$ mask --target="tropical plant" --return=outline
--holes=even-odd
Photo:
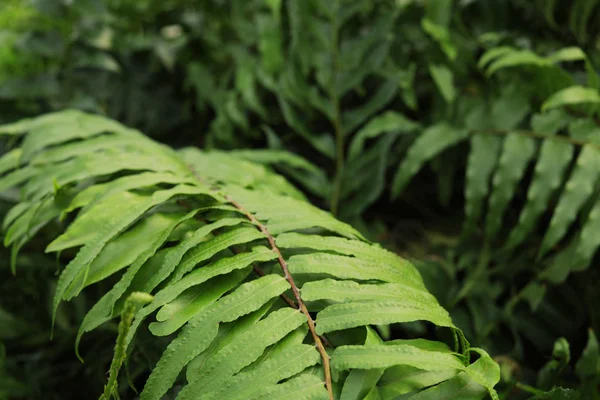
[[[12,247],[13,257],[30,238],[51,223],[67,228],[45,248],[71,260],[61,273],[52,305],[53,323],[60,302],[77,297],[85,287],[109,278],[115,283],[86,314],[76,338],[121,315],[109,380],[101,398],[118,397],[118,371],[136,346],[136,333],[156,311],[155,320],[146,327],[157,337],[176,334],[153,367],[141,394],[141,399],[159,399],[175,386],[178,398],[225,398],[230,399],[275,398],[394,398],[412,393],[414,398],[498,398],[493,386],[499,381],[499,368],[484,350],[471,347],[447,313],[427,291],[417,270],[410,263],[368,241],[356,230],[304,201],[303,196],[282,178],[260,166],[221,152],[205,153],[193,148],[173,151],[112,120],[70,109],[0,127],[0,133],[22,142],[0,160],[0,192],[20,185],[20,201],[5,215],[5,244]],[[412,338],[384,342],[372,326],[407,322],[424,320],[448,331],[452,348],[440,341]],[[177,377],[185,367],[187,384]],[[470,364],[470,354],[479,357]]]

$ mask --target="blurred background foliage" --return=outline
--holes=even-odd
[[[230,149],[239,157],[271,166],[299,186],[316,205],[329,210],[418,265],[427,284],[475,346],[485,347],[502,366],[502,398],[599,399],[600,359],[596,336],[600,323],[596,248],[600,245],[600,228],[595,221],[600,195],[600,75],[600,0],[4,0],[0,6],[0,123],[69,107],[96,112],[122,121],[171,146],[194,145],[209,149]],[[85,298],[65,308],[50,342],[49,302],[59,265],[42,254],[43,245],[33,242],[18,260],[20,272],[14,278],[9,271],[10,252],[1,253],[0,313],[0,398],[76,398],[81,393],[100,392],[110,358],[116,324],[105,327],[113,333],[88,338],[82,345],[85,365],[76,360],[71,345],[85,308]],[[409,330],[381,326],[383,336],[404,337],[425,333],[426,326],[415,322]],[[4,214],[18,193],[3,193],[0,213]],[[100,286],[87,294],[92,302],[103,292]],[[151,343],[137,356],[152,358]],[[133,380],[144,372],[130,371]]]

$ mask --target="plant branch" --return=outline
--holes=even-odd
[[[336,85],[339,66],[339,48],[338,44],[339,40],[339,32],[337,24],[337,11],[339,7],[339,1],[335,0],[334,11],[331,24],[331,52],[332,50],[331,65],[330,97],[334,110],[334,116],[333,125],[335,133],[336,149],[335,155],[336,159],[336,167],[333,190],[331,198],[330,208],[333,215],[337,215],[338,211],[341,194],[343,173],[345,161],[344,158],[344,150],[345,146],[344,139],[344,134],[342,125],[340,101],[337,91]]]
[[[279,263],[283,271],[285,278],[290,285],[300,311],[306,316],[308,325],[316,346],[321,356],[325,378],[325,383],[329,396],[330,400],[333,400],[332,381],[330,367],[329,356],[324,347],[322,340],[316,332],[315,324],[300,295],[299,290],[289,272],[288,266],[275,242],[274,238],[268,231],[266,226],[259,221],[256,217],[228,195],[225,195],[225,199],[247,217],[266,237],[272,250],[276,253]]]

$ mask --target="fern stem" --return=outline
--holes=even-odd
[[[280,298],[292,308],[298,308],[294,301],[284,294],[280,294]],[[261,270],[254,264],[252,264],[253,271],[260,276],[265,276],[265,273]],[[178,200],[178,204],[186,208],[187,209],[191,210],[193,207],[183,200]],[[194,218],[205,223],[208,223],[208,221],[202,217],[198,215]],[[235,254],[239,253],[235,248],[231,248],[231,251]],[[220,232],[216,231],[212,231],[214,236],[218,236]],[[195,177],[204,183],[204,181],[197,176]],[[188,165],[188,168],[192,171],[195,176],[195,171],[193,171]]]
[[[472,130],[468,133],[473,134],[485,134],[505,136],[511,134],[515,134],[529,137],[537,139],[551,140],[569,143],[578,146],[591,146],[600,149],[600,144],[596,144],[588,141],[571,138],[567,136],[552,135],[546,134],[539,132],[527,130],[511,130],[489,129],[479,129],[475,130]]]
[[[335,0],[335,4],[331,24],[332,35],[331,36],[331,49],[332,53],[331,66],[330,99],[333,105],[334,111],[334,116],[333,125],[335,133],[336,149],[335,155],[336,157],[336,167],[333,190],[331,198],[330,208],[333,215],[337,215],[339,210],[339,204],[341,195],[343,172],[345,163],[344,156],[344,147],[345,149],[344,134],[342,124],[340,100],[336,88],[336,79],[339,67],[339,30],[337,24],[337,13],[339,6],[339,1]]]
[[[267,227],[263,224],[251,213],[228,195],[225,195],[225,199],[247,217],[266,237],[272,250],[276,253],[279,263],[284,273],[284,276],[290,285],[296,299],[298,305],[298,309],[306,316],[308,325],[316,346],[321,356],[325,378],[325,383],[329,396],[330,400],[333,400],[332,382],[329,358],[322,341],[318,334],[316,333],[315,324],[301,297],[299,290],[290,273],[286,262],[281,252],[275,243],[275,239],[268,231]]]

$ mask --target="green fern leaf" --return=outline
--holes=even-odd
[[[430,351],[421,349],[410,345],[400,344],[387,345],[368,346],[341,346],[336,349],[333,355],[333,367],[340,370],[344,370],[352,368],[370,369],[375,368],[384,368],[397,365],[406,365],[418,368],[432,371],[445,370],[463,370],[465,367],[458,357],[449,351],[445,353],[437,351]]]
[[[188,186],[179,186],[172,189],[157,192],[151,196],[143,196],[135,195],[129,192],[123,192],[114,196],[118,200],[113,207],[115,214],[103,222],[103,228],[96,232],[95,236],[89,241],[85,245],[73,260],[65,269],[59,279],[53,302],[53,321],[60,301],[64,298],[69,299],[81,290],[79,287],[70,297],[65,298],[67,289],[82,270],[88,271],[90,265],[97,257],[108,241],[124,230],[142,215],[151,208],[177,195],[187,194],[206,194],[205,190]],[[47,251],[55,251],[59,249],[62,241],[60,237],[48,246]],[[86,229],[95,230],[98,225],[91,225]],[[87,273],[85,273],[83,281],[87,280]],[[86,221],[81,222],[82,226]]]
[[[185,327],[180,334],[167,348],[163,356],[151,374],[141,394],[141,399],[159,399],[164,395],[175,380],[183,367],[208,347],[216,335],[219,322],[230,322],[241,316],[258,309],[269,300],[283,293],[289,286],[285,279],[272,274],[242,285],[231,294],[224,297],[203,312],[192,319]]]
[[[396,282],[402,282],[413,286],[417,288],[425,288],[417,271],[411,266],[406,268],[400,269],[392,265],[381,264],[375,260],[364,260],[325,253],[314,253],[306,255],[295,255],[290,257],[288,264],[290,272],[296,274],[326,275],[344,279],[352,279],[364,281],[374,280],[373,279],[391,283]]]
[[[502,152],[498,161],[498,165],[494,174],[492,182],[492,191],[489,201],[489,207],[486,219],[486,236],[491,239],[496,235],[502,224],[502,218],[505,210],[513,196],[518,183],[521,179],[529,162],[534,155],[536,148],[534,139],[523,136],[514,134],[508,136],[504,142]]]
[[[90,310],[86,315],[78,331],[75,346],[77,356],[81,359],[78,349],[81,338],[83,334],[96,328],[113,317],[113,311],[116,303],[126,292],[138,271],[145,263],[158,249],[167,239],[173,229],[180,223],[192,217],[194,213],[182,214],[173,213],[164,215],[166,220],[160,236],[156,237],[153,242],[149,241],[147,249],[142,253],[137,258],[122,276],[118,283],[113,286]]]
[[[48,115],[43,119],[37,119],[35,123],[25,128],[30,132],[25,138],[22,148],[22,161],[29,161],[34,154],[48,147],[69,141],[70,140],[88,138],[106,132],[118,132],[128,129],[115,121],[98,116],[87,114],[74,110],[66,111]]]
[[[286,400],[290,398],[306,400],[326,400],[329,398],[323,386],[323,381],[317,376],[309,374],[304,374],[280,384],[268,386],[258,391],[247,397],[245,394],[230,398],[234,400]]]
[[[579,86],[571,86],[555,93],[542,104],[542,111],[564,106],[580,104],[600,104],[600,92],[595,88],[590,88]]]
[[[348,151],[348,158],[351,160],[357,158],[364,149],[364,145],[366,140],[375,138],[384,133],[391,132],[396,132],[407,133],[415,131],[421,126],[417,123],[408,119],[403,115],[393,111],[389,111],[370,120],[368,124],[354,135]]]
[[[566,170],[573,156],[574,149],[571,144],[559,141],[547,140],[542,144],[538,160],[535,167],[534,178],[528,190],[527,197],[527,202],[520,215],[518,224],[511,233],[506,244],[506,249],[511,249],[522,243],[535,226],[539,218],[545,210],[552,195],[561,185]],[[541,117],[546,119],[545,123],[541,122],[536,123],[536,116],[532,122],[532,126],[535,131],[554,134],[568,122],[560,112],[554,114]]]
[[[266,392],[271,392],[279,381],[289,378],[316,364],[320,358],[313,345],[312,346],[291,341],[286,339],[257,364],[250,366],[217,388],[207,391],[204,397],[208,399],[215,398],[242,399],[253,398],[260,398]],[[198,394],[198,387],[195,392],[189,390],[187,386],[179,395],[182,399],[195,398],[194,393]],[[320,390],[326,395],[323,385],[323,381],[318,379]]]
[[[410,322],[418,320],[425,320],[430,321],[439,326],[454,327],[448,313],[442,308],[432,309],[417,303],[408,303],[405,301],[370,301],[366,302],[351,302],[343,304],[336,304],[329,306],[317,314],[317,333],[321,334],[333,331],[367,325],[378,325],[402,322]]]
[[[355,369],[351,370],[344,383],[340,396],[340,400],[358,400],[363,399],[368,396],[372,389],[376,387],[377,382],[379,381],[385,370],[382,368],[380,369],[370,369],[366,370],[360,369]],[[367,333],[364,345],[378,345],[383,342],[371,327],[367,327]]]
[[[411,178],[421,169],[422,165],[447,148],[463,140],[467,137],[468,132],[463,129],[457,129],[445,124],[439,124],[431,127],[424,131],[416,140],[409,150],[407,155],[399,167],[393,181],[392,188],[392,198],[398,197]]]
[[[239,270],[227,275],[217,277],[208,284],[192,287],[194,296],[190,299],[186,299],[185,304],[176,311],[171,311],[171,315],[165,318],[163,314],[162,319],[157,318],[157,322],[153,322],[149,325],[149,329],[155,336],[166,336],[175,332],[196,315],[213,303],[226,293],[237,286],[249,273],[248,269]],[[161,312],[167,306],[172,304],[172,302],[162,307]]]
[[[439,399],[458,400],[482,400],[488,395],[488,391],[482,386],[470,378],[466,373],[462,372],[456,376],[438,385],[426,389],[412,396],[411,399],[418,400],[435,400]]]
[[[15,220],[21,216],[26,212],[32,210],[32,203],[27,201],[22,202],[18,203],[11,208],[6,214],[3,221],[2,225],[2,229],[5,231],[13,224]]]
[[[88,187],[77,194],[66,209],[65,212],[70,212],[83,207],[93,204],[114,193],[150,187],[163,183],[166,184],[178,184],[193,183],[188,177],[184,177],[173,175],[169,173],[144,172],[133,176],[127,176],[105,183],[96,184]]]
[[[21,156],[22,151],[19,147],[4,154],[2,158],[0,158],[0,175],[12,170],[18,167]]]
[[[495,59],[487,68],[486,75],[490,76],[502,69],[507,68],[525,65],[533,65],[542,67],[545,66],[550,65],[550,61],[546,60],[529,50],[515,50],[511,52],[507,52],[500,57]]]
[[[575,218],[580,209],[592,194],[594,189],[594,184],[600,176],[600,150],[594,147],[588,145],[583,147],[579,155],[574,169],[566,184],[565,189],[561,195],[551,220],[550,225],[543,239],[539,254],[541,256],[547,253],[565,234],[568,228]]]
[[[203,367],[201,375],[188,377],[190,382],[184,390],[193,392],[203,390],[207,392],[215,390],[242,369],[260,357],[268,346],[275,344],[295,329],[306,323],[306,317],[299,311],[288,308],[284,308],[269,314],[266,318],[258,322],[214,355]],[[313,353],[319,354],[312,348]],[[318,360],[317,356],[314,360]]]
[[[500,47],[495,47],[485,52],[480,58],[478,62],[478,68],[483,69],[487,66],[493,61],[501,57],[514,51],[514,48],[507,46],[498,46]]]
[[[490,179],[496,165],[497,159],[501,149],[502,141],[500,137],[481,135],[475,135],[470,139],[471,147],[468,158],[466,175],[465,198],[465,228],[467,232],[472,230],[479,222],[482,216],[484,202],[489,192]]]
[[[143,254],[148,250],[148,244],[154,243],[160,240],[163,236],[163,232],[170,227],[173,222],[173,217],[178,218],[178,215],[173,216],[161,213],[155,213],[138,222],[135,226],[108,242],[103,250],[100,254],[91,264],[87,273],[87,279],[82,283],[83,274],[80,274],[73,282],[69,288],[72,290],[79,287],[84,287],[104,279],[113,274],[132,264]],[[67,290],[66,297],[73,297],[77,293],[71,293]]]
[[[302,297],[308,301],[327,299],[339,302],[367,300],[393,300],[410,299],[416,302],[429,303],[433,306],[437,306],[437,300],[431,294],[426,291],[405,283],[362,284],[352,281],[339,281],[331,279],[324,279],[326,280],[307,282],[301,289]]]
[[[255,229],[243,226],[237,228],[199,246],[198,245],[209,233],[218,228],[235,225],[243,225],[245,221],[232,218],[225,218],[204,226],[196,231],[188,238],[184,240],[177,246],[168,250],[160,261],[160,265],[158,271],[153,271],[144,284],[144,288],[152,290],[175,271],[173,280],[176,281],[198,263],[231,246],[237,244],[246,243],[264,237]],[[197,247],[192,252],[188,253],[193,247]],[[185,254],[186,258],[182,260]]]
[[[596,200],[596,202],[590,211],[577,239],[576,252],[577,258],[582,261],[583,265],[587,266],[591,261],[596,251],[600,245],[600,238],[598,234],[600,231],[600,201]]]
[[[25,182],[35,176],[35,171],[30,168],[25,168],[16,170],[7,174],[0,179],[0,193],[11,187],[19,185]],[[7,164],[12,161],[8,160],[10,161],[5,163]]]
[[[14,247],[22,245],[43,226],[72,212],[75,220],[65,219],[66,231],[49,244],[48,251],[74,249],[78,252],[62,271],[53,303],[54,313],[60,302],[77,296],[86,286],[120,274],[120,278],[87,314],[78,332],[76,348],[83,334],[124,313],[128,316],[118,342],[106,396],[114,395],[119,367],[136,345],[136,333],[153,314],[148,326],[152,336],[177,334],[151,372],[140,398],[159,399],[175,385],[187,366],[186,380],[179,398],[219,399],[332,398],[335,385],[346,398],[380,396],[376,383],[386,367],[415,365],[426,369],[443,359],[447,362],[446,375],[431,384],[439,384],[470,368],[465,362],[468,344],[447,313],[428,292],[416,268],[393,253],[367,241],[357,230],[305,202],[302,195],[281,177],[266,168],[230,154],[186,149],[176,153],[117,123],[106,122],[102,117],[67,111],[0,128],[13,135],[21,129],[33,131],[25,135],[26,158],[17,149],[0,162],[5,168],[4,187],[24,186],[23,201],[5,217],[6,243]],[[369,325],[423,320],[451,330],[456,338],[457,355],[441,343],[412,340],[381,345],[381,339]],[[374,358],[384,347],[397,350],[382,366],[351,366],[342,349],[325,349],[326,340],[319,335],[333,331],[343,336],[345,329],[367,326],[366,348],[350,334],[348,349],[367,349]],[[430,137],[447,132],[443,145],[428,153],[427,140],[420,145],[426,156],[412,155],[419,167],[439,151],[465,137],[467,133],[440,126]],[[349,122],[358,124],[386,101],[390,89],[386,90]],[[147,292],[153,299],[133,314],[128,299],[133,292]],[[297,162],[278,154],[264,163],[284,161],[297,168]],[[47,130],[50,136],[39,143],[33,141]],[[332,379],[329,352],[334,365],[335,384]],[[488,379],[484,371],[472,379]],[[357,368],[347,375],[344,369]]]
[[[444,382],[456,376],[456,370],[451,370],[433,371],[420,369],[406,365],[400,365],[386,369],[382,377],[378,383],[379,390],[383,398],[387,399],[391,399],[417,391],[429,387],[437,387],[437,385],[444,385]],[[423,391],[416,395],[419,395],[425,391]]]
[[[368,101],[361,106],[353,109],[349,109],[343,114],[342,123],[343,131],[345,135],[355,130],[368,119],[373,115],[378,112],[387,104],[392,101],[398,90],[398,84],[394,79],[390,79],[382,84]]]

